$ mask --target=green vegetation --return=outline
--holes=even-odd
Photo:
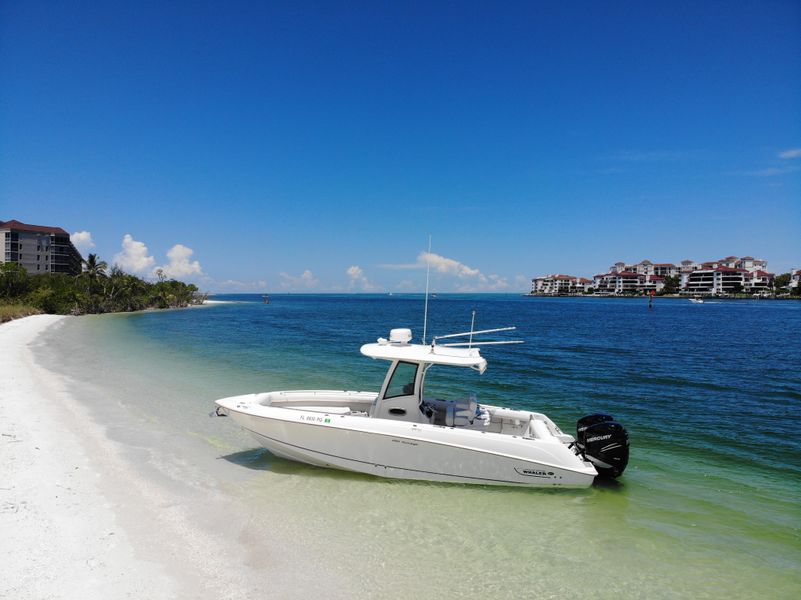
[[[791,275],[790,272],[778,275],[774,278],[773,283],[774,290],[779,291],[783,291],[783,289],[788,287],[791,279]]]
[[[11,320],[41,313],[42,311],[32,306],[20,304],[0,304],[0,323],[4,323]]]
[[[660,295],[674,294],[678,294],[680,289],[680,277],[676,276],[668,276],[664,278],[664,287],[661,291]]]
[[[205,298],[195,285],[167,279],[159,272],[159,282],[149,282],[123,271],[115,266],[109,270],[106,262],[101,260],[93,253],[84,262],[84,270],[80,275],[74,276],[63,274],[43,274],[31,275],[22,267],[15,263],[0,264],[0,308],[3,314],[15,315],[8,318],[41,312],[52,314],[83,314],[113,312],[123,312],[153,308],[176,308],[201,303]],[[21,314],[26,310],[35,311]]]

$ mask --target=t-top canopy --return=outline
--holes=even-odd
[[[383,339],[377,343],[366,344],[361,347],[361,353],[375,359],[394,360],[473,368],[482,373],[486,370],[487,362],[480,354],[478,348],[461,348],[415,344],[402,344],[390,343]]]

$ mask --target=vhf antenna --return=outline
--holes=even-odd
[[[423,345],[426,345],[427,323],[428,302],[429,290],[430,262],[431,246],[431,235],[429,235],[428,250],[426,257],[427,270],[426,273],[426,283],[424,307],[424,326],[422,340]]]
[[[472,348],[472,343],[474,331],[475,321],[476,310],[472,310],[472,315],[470,333],[469,339],[468,348]]]

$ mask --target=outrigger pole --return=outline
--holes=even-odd
[[[466,346],[470,347],[484,345],[502,345],[523,343],[523,340],[491,341],[473,341],[473,336],[508,331],[516,330],[516,326],[475,331],[472,330],[467,332],[451,334],[440,336],[435,336],[432,341],[435,346],[439,340],[459,337],[470,336],[468,342],[455,342],[439,345],[444,347],[451,346]]]

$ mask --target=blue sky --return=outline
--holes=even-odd
[[[801,3],[762,0],[757,2],[190,2],[5,2],[0,5],[0,217],[91,234],[92,251],[148,276],[158,265],[209,290],[421,290],[425,282],[420,256],[431,233],[437,260],[433,285],[440,290],[521,291],[532,276],[555,272],[592,276],[618,260],[668,262],[748,254],[765,258],[777,273],[801,265]]]

